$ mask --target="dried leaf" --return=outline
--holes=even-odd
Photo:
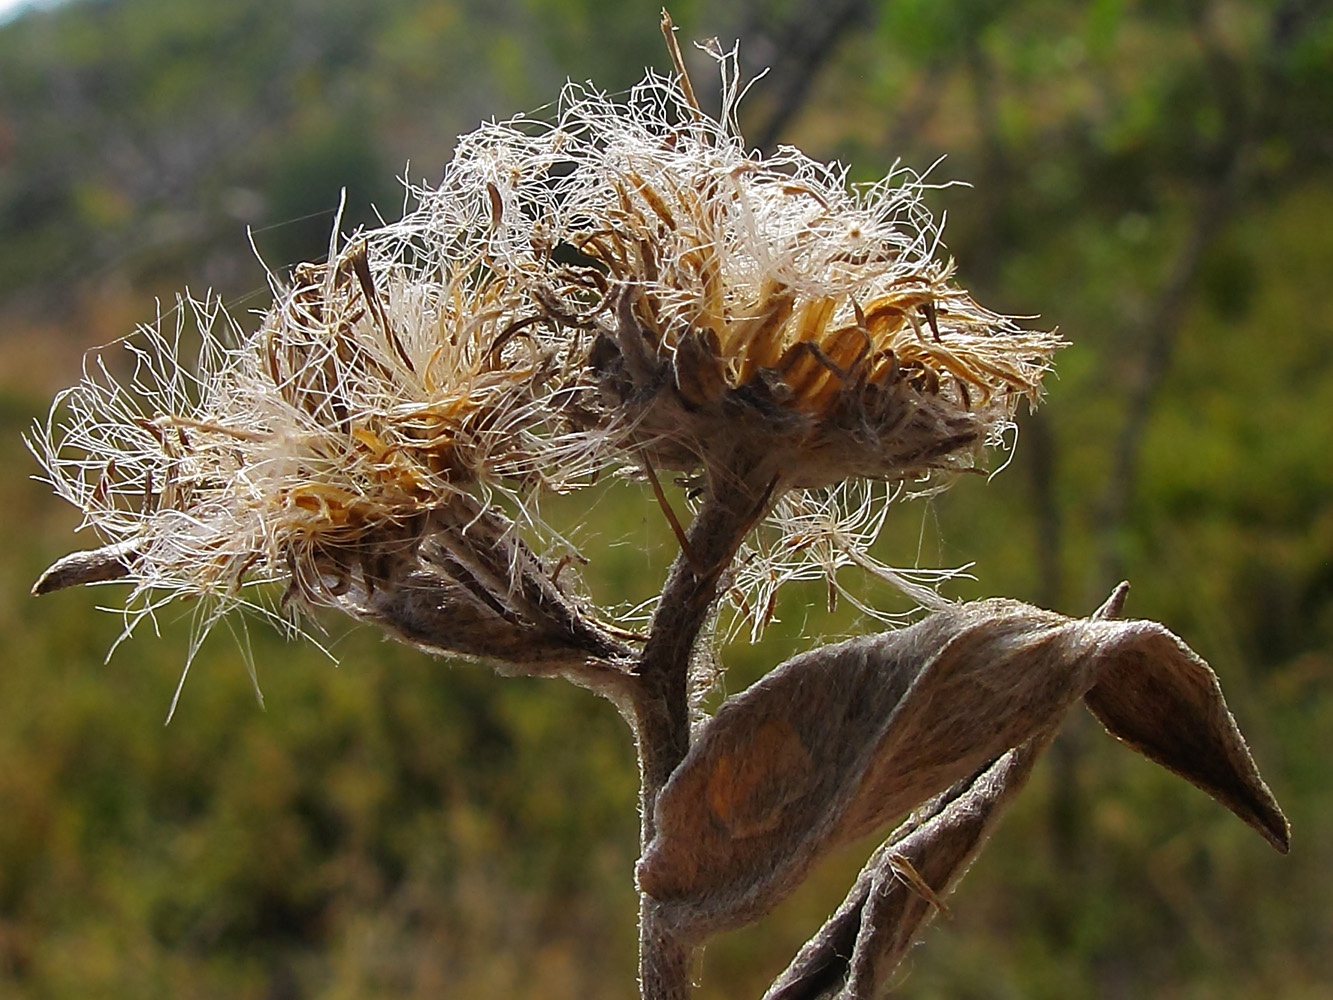
[[[1132,622],[1135,638],[1125,637],[1123,652],[1108,659],[1099,670],[1096,684],[1085,694],[1085,703],[1107,730],[1132,748],[1196,785],[1236,814],[1284,854],[1289,850],[1289,826],[1269,789],[1263,781],[1223,697],[1217,677],[1204,660],[1164,627],[1148,622]]]
[[[902,816],[1014,748],[1052,731],[1073,701],[1094,689],[1093,707],[1120,737],[1207,790],[1280,847],[1285,844],[1285,819],[1256,771],[1208,667],[1160,625],[1105,620],[1117,611],[1119,592],[1093,619],[1075,620],[1006,599],[977,602],[934,614],[911,628],[825,647],[792,659],[724,706],[699,732],[690,752],[656,801],[656,835],[639,866],[639,882],[681,936],[693,939],[753,920],[789,892],[823,855]]]
[[[959,782],[911,815],[870,858],[844,901],[770,987],[763,1000],[814,1000],[834,993],[845,1000],[878,996],[887,988],[891,976],[922,929],[944,905],[939,898],[953,890],[993,830],[1004,808],[1026,783],[1038,757],[1054,736],[1055,728],[1006,754],[979,774]],[[1122,583],[1092,617],[1096,620],[1118,618],[1129,586]]]
[[[1048,733],[1001,757],[973,779],[963,780],[921,809],[872,855],[843,903],[770,987],[763,1000],[809,1000],[838,991],[839,1000],[860,1000],[881,995],[892,974],[921,929],[941,907],[939,897],[953,890],[993,829],[1003,809],[1028,779],[1035,761],[1053,733]]]

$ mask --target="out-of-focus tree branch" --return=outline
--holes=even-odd
[[[765,120],[749,129],[754,145],[765,150],[773,148],[784,130],[799,112],[807,99],[816,76],[829,62],[839,46],[852,30],[868,23],[873,13],[870,0],[805,0],[782,26],[765,28],[757,13],[752,13],[742,37],[757,40],[753,48],[770,69],[768,90],[772,93],[772,107]]]
[[[1141,352],[1127,396],[1125,418],[1112,453],[1111,475],[1101,505],[1099,570],[1093,589],[1100,590],[1123,577],[1123,553],[1120,540],[1137,485],[1145,431],[1170,366],[1190,302],[1193,286],[1204,256],[1243,202],[1260,124],[1286,87],[1285,57],[1301,35],[1302,25],[1309,25],[1311,4],[1296,0],[1277,9],[1270,20],[1267,49],[1258,60],[1265,70],[1255,94],[1247,95],[1240,84],[1244,74],[1214,34],[1211,6],[1200,9],[1196,30],[1224,129],[1208,158],[1213,169],[1202,184],[1189,229],[1169,269],[1169,273],[1150,310],[1140,339]]]

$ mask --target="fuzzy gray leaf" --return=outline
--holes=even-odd
[[[837,992],[838,1000],[867,1000],[881,995],[891,975],[923,927],[941,906],[940,898],[953,890],[993,829],[1003,809],[1025,783],[1039,754],[1049,741],[1049,733],[1005,754],[973,779],[963,780],[918,811],[872,855],[843,903],[771,986],[764,1000],[811,1000]]]
[[[1175,635],[1153,622],[1125,623],[1133,632],[1124,636],[1118,655],[1108,656],[1098,671],[1097,681],[1085,696],[1085,703],[1109,732],[1140,753],[1196,785],[1252,826],[1283,854],[1289,850],[1289,826],[1270,790],[1262,779],[1226,703],[1216,676],[1209,666]]]
[[[1094,705],[1127,741],[1188,776],[1279,843],[1286,823],[1256,771],[1224,705],[1198,693],[1216,683],[1206,665],[1159,625],[1107,620],[1117,609],[1109,606],[1092,619],[1075,620],[1008,600],[988,600],[941,611],[910,628],[833,645],[795,657],[727,704],[699,732],[693,746],[656,801],[656,835],[639,866],[639,882],[681,936],[694,939],[753,920],[786,895],[821,857],[909,812],[1007,752],[1052,730],[1072,703],[1095,687]],[[1190,713],[1189,723],[1168,719],[1188,737],[1154,736],[1164,725],[1163,698],[1170,712]]]

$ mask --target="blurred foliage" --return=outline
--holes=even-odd
[[[197,660],[174,723],[161,725],[185,653],[189,608],[102,661],[120,622],[95,610],[106,590],[31,600],[25,591],[41,567],[76,544],[74,518],[34,482],[18,434],[76,374],[79,352],[152,318],[151,298],[188,284],[260,306],[266,277],[244,234],[275,273],[324,252],[341,188],[347,227],[399,211],[398,174],[434,178],[460,130],[550,101],[566,75],[624,89],[650,64],[664,68],[655,4],[560,0],[233,0],[99,0],[28,13],[0,29],[0,442],[5,532],[0,584],[0,994],[18,997],[624,997],[634,977],[635,778],[631,741],[612,708],[574,689],[440,663],[331,620],[330,648],[343,665],[257,629],[248,636],[268,707],[257,708],[237,646],[220,633]],[[985,304],[1059,326],[1074,343],[1004,475],[898,510],[883,552],[910,565],[977,564],[956,596],[1002,593],[1083,614],[1123,575],[1133,582],[1130,613],[1162,620],[1211,660],[1295,831],[1293,855],[1279,859],[1222,809],[1075,719],[914,960],[899,995],[916,998],[1333,997],[1333,468],[1323,459],[1333,407],[1333,19],[1321,2],[1057,0],[737,0],[674,5],[685,37],[743,37],[742,57],[774,65],[742,113],[754,135],[781,119],[780,137],[874,179],[897,159],[973,185],[936,192],[963,280]],[[832,862],[767,920],[715,942],[700,965],[701,997],[754,997],[844,893],[869,846]],[[640,489],[611,487],[566,503],[593,556],[589,583],[606,602],[634,602],[655,591],[671,553],[669,531]],[[817,589],[787,594],[765,639],[724,649],[734,691],[803,643],[865,627]],[[795,59],[805,28],[841,12],[850,18],[819,58]],[[809,68],[808,88],[783,89]]]

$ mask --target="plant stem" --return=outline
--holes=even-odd
[[[695,645],[715,603],[719,582],[744,537],[767,506],[771,490],[740,477],[714,477],[710,491],[688,531],[688,558],[683,550],[673,564],[661,596],[648,639],[635,671],[634,717],[640,768],[641,851],[646,849],[655,835],[654,806],[659,793],[688,751],[690,738],[689,669]],[[640,988],[642,1000],[683,1000],[690,991],[690,944],[678,938],[657,914],[655,900],[641,893],[640,918]]]

